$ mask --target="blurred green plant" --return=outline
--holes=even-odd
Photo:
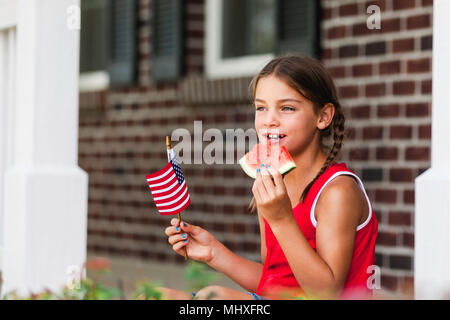
[[[184,274],[184,278],[186,282],[186,290],[191,291],[197,291],[207,286],[212,282],[218,280],[219,278],[218,274],[210,270],[210,268],[204,263],[191,260],[189,261]]]

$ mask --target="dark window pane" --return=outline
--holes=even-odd
[[[223,58],[235,57],[249,55],[270,53],[274,51],[275,21],[275,0],[223,0],[223,22],[222,29],[223,43],[222,54]]]
[[[80,72],[104,70],[107,68],[107,16],[107,0],[81,0],[81,19],[80,42]]]

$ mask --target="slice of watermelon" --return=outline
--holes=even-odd
[[[268,165],[278,170],[282,175],[288,173],[296,167],[295,163],[289,153],[286,149],[285,146],[281,146],[277,143],[272,145],[270,141],[266,144],[256,144],[253,149],[243,156],[239,161],[239,163],[246,174],[256,180],[256,172],[258,168],[260,168],[261,164]]]

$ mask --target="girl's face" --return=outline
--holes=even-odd
[[[266,77],[260,78],[257,84],[254,103],[255,107],[255,128],[257,132],[260,143],[265,143],[270,138],[272,143],[278,143],[285,146],[292,155],[299,154],[309,146],[314,138],[316,132],[319,116],[314,113],[313,108],[313,103],[305,98],[296,90],[288,85],[282,80],[272,75]],[[268,136],[272,133],[278,136]]]

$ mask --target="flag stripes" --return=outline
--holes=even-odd
[[[177,159],[172,159],[164,168],[156,172],[146,176],[148,184],[153,195],[154,201],[161,215],[167,215],[179,213],[189,206],[190,202],[189,194],[181,168],[176,160]]]

